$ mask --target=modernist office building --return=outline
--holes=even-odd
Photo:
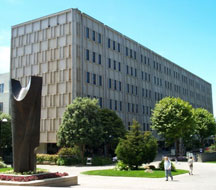
[[[0,74],[0,112],[4,112],[3,113],[9,114],[9,82],[10,74],[8,73],[2,73],[4,74]]]
[[[16,25],[12,27],[11,46],[11,77],[20,80],[24,86],[27,85],[30,75],[38,75],[43,77],[42,103],[41,126],[41,143],[56,143],[56,131],[58,130],[65,107],[77,96],[97,97],[101,106],[115,110],[128,128],[134,118],[142,124],[144,130],[150,130],[150,120],[151,110],[157,101],[166,96],[170,96],[179,97],[189,102],[195,107],[203,107],[213,113],[211,84],[182,68],[156,53],[97,20],[76,9],[69,9],[64,11],[37,19]]]

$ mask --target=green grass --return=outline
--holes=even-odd
[[[33,172],[27,172],[21,173],[17,173],[13,171],[13,168],[9,167],[7,168],[0,168],[0,173],[9,174],[24,175],[28,175],[40,173],[44,173],[48,172],[48,170],[39,168],[37,168],[35,173]]]
[[[122,171],[118,171],[113,169],[107,169],[105,170],[97,170],[82,172],[82,174],[91,175],[107,176],[111,176],[128,177],[137,177],[154,178],[160,178],[165,177],[165,172],[161,170],[153,170],[153,173],[147,173],[143,170],[139,169],[141,170]],[[173,172],[172,173],[173,176],[187,173],[189,172],[186,170],[182,170],[178,169],[177,171]]]
[[[216,161],[208,161],[206,162],[204,163],[215,163],[216,165]]]

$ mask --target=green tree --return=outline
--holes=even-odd
[[[99,113],[100,117],[101,125],[103,129],[104,148],[104,152],[106,156],[107,152],[107,146],[109,145],[112,151],[114,151],[119,141],[119,139],[124,137],[126,133],[125,127],[121,119],[116,113],[115,111],[104,108],[106,109],[100,109]]]
[[[81,151],[82,158],[84,158],[84,154],[86,149],[86,145],[88,145],[88,147],[96,147],[101,145],[103,141],[102,140],[102,128],[100,122],[100,117],[98,117],[99,113],[99,108],[97,99],[83,98],[79,97],[75,99],[74,99],[73,103],[67,106],[63,116],[63,120],[58,131],[57,135],[58,143],[57,141],[58,146],[65,147],[72,147],[75,145],[79,146]]]
[[[140,125],[137,121],[133,120],[133,123],[131,127],[132,130],[127,134],[125,139],[121,139],[115,151],[119,160],[121,160],[123,163],[128,165],[130,169],[134,169],[132,168],[138,169],[138,165],[139,166],[144,163],[149,163],[153,161],[156,154],[157,148],[157,144],[156,140],[152,137],[150,133],[145,133],[145,136],[140,130]],[[155,153],[150,153],[151,151]]]
[[[192,107],[189,103],[184,101],[180,98],[166,97],[158,102],[155,106],[154,110],[153,111],[151,119],[152,123],[152,129],[156,130],[158,134],[162,136],[165,140],[166,144],[171,145],[175,142],[176,150],[176,155],[179,155],[179,149],[180,139],[184,140],[184,139],[189,137],[194,134],[195,128],[193,116]]]
[[[11,119],[10,115],[3,113],[1,113],[0,116],[0,120],[2,121],[3,119],[7,119],[7,122],[1,122],[1,126],[0,137],[0,148],[1,150],[6,149],[11,149],[12,145],[12,138],[11,123]]]
[[[212,135],[215,135],[216,131],[216,122],[214,118],[213,114],[212,114],[205,109],[201,108],[196,108],[198,109],[194,109],[194,118],[196,126],[196,134],[198,138],[200,145],[200,146],[204,148],[204,143],[206,139],[207,138]]]

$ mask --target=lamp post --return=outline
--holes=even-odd
[[[2,154],[1,149],[2,135],[1,136],[2,133],[2,129],[1,131],[2,127],[2,123],[4,123],[8,121],[6,118],[1,119],[3,120],[0,119],[0,157]]]

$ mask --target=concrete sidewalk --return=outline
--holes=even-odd
[[[95,189],[106,190],[110,189],[113,190],[170,190],[202,190],[206,188],[209,190],[216,190],[216,164],[200,163],[194,163],[194,175],[190,176],[186,174],[174,176],[174,181],[167,181],[163,178],[146,178],[124,177],[115,177],[93,176],[83,175],[79,173],[81,172],[91,170],[104,169],[113,168],[113,166],[97,167],[90,166],[86,167],[78,167],[56,166],[40,165],[37,167],[48,169],[51,171],[67,172],[72,175],[78,175],[78,181],[79,185],[70,187],[72,189],[82,189],[91,190]],[[36,190],[55,189],[62,189],[64,188],[42,187],[30,187],[26,188],[22,187],[11,187],[1,186],[0,188],[3,190],[13,189],[20,190],[26,189],[33,190],[38,189]],[[175,166],[179,169],[188,169],[187,163],[182,162],[178,162]],[[158,161],[153,164],[158,165]]]

